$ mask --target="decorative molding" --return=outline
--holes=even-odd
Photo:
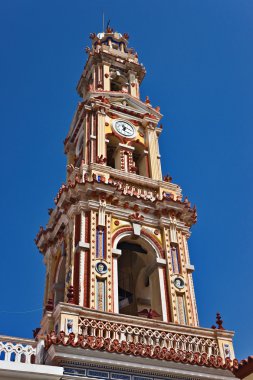
[[[153,359],[179,362],[186,364],[225,369],[224,370],[232,370],[238,367],[238,362],[235,358],[233,361],[229,358],[223,360],[221,356],[214,354],[209,355],[205,352],[201,352],[189,350],[170,348],[160,345],[152,345],[148,343],[136,343],[132,341],[113,339],[107,337],[84,334],[78,334],[77,336],[73,333],[67,335],[62,330],[57,336],[54,331],[46,336],[45,349],[48,350],[53,345],[61,345],[66,346],[79,347],[84,349],[101,350],[123,354],[138,356]],[[100,326],[97,326],[98,330],[110,331],[109,326],[105,326],[100,322]],[[84,323],[85,329],[89,329],[89,324],[88,321]],[[94,331],[95,326],[93,321],[91,321],[91,327]],[[125,332],[121,331],[124,327],[119,325],[121,335]],[[196,344],[193,337],[193,342],[186,344],[186,348],[188,344]]]

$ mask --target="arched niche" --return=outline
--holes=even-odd
[[[164,269],[160,264],[161,260],[159,251],[153,242],[147,236],[143,235],[136,237],[133,236],[132,232],[128,231],[118,235],[114,242],[114,288],[114,298],[115,312],[128,315],[149,317],[143,310],[151,310],[155,319],[167,321],[167,307],[165,299],[164,275]]]

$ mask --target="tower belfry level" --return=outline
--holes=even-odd
[[[64,373],[89,378],[135,380],[147,380],[175,378],[196,378],[222,379],[235,377],[230,370],[234,356],[232,340],[233,332],[224,330],[221,323],[214,329],[200,328],[199,324],[192,275],[194,267],[191,263],[188,248],[190,229],[197,219],[196,210],[169,176],[162,176],[158,139],[162,131],[160,108],[152,106],[148,97],[144,103],[140,98],[140,86],[145,74],[145,67],[139,62],[137,53],[128,46],[128,35],[114,32],[109,26],[105,33],[91,34],[92,47],[86,49],[88,58],[77,86],[78,93],[82,99],[79,103],[64,144],[67,158],[66,184],[62,185],[55,199],[55,208],[50,210],[49,221],[45,229],[41,228],[36,238],[36,244],[43,255],[46,268],[46,280],[44,302],[44,314],[37,338],[40,343],[46,337],[44,360],[46,364],[64,367]]]

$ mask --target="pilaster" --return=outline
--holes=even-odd
[[[149,150],[149,160],[150,174],[152,179],[158,180],[162,180],[161,170],[160,161],[160,156],[158,151],[157,136],[156,132],[154,128],[149,126],[146,131],[146,137],[148,142]]]
[[[104,62],[103,65],[104,82],[104,90],[106,91],[110,91],[110,64]]]
[[[97,111],[98,128],[97,129],[97,156],[100,157],[106,157],[106,153],[105,148],[106,150],[105,141],[105,113],[102,111]]]

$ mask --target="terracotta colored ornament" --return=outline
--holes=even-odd
[[[66,302],[73,304],[74,302],[74,288],[71,284],[68,289],[67,297],[68,301]]]
[[[222,321],[220,313],[217,313],[216,316],[216,323],[218,327],[218,329],[225,330],[223,326],[223,319]]]
[[[147,317],[148,319],[152,319],[162,316],[155,311],[156,310],[148,309],[150,310],[146,309],[141,310],[139,313],[138,311],[138,315],[142,315]]]
[[[164,176],[163,179],[165,182],[171,182],[172,181],[172,177],[168,174]]]
[[[110,33],[108,34],[113,33],[114,29],[113,31],[113,27],[112,29],[109,25],[106,30],[106,33]]]
[[[141,215],[137,212],[131,215],[129,215],[129,219],[134,220],[141,221],[145,220],[144,219],[143,215]]]
[[[114,223],[114,225],[119,226],[120,223],[119,220],[115,220]]]
[[[54,301],[50,298],[49,298],[45,307],[46,310],[48,311],[52,311],[54,307],[53,302]]]

